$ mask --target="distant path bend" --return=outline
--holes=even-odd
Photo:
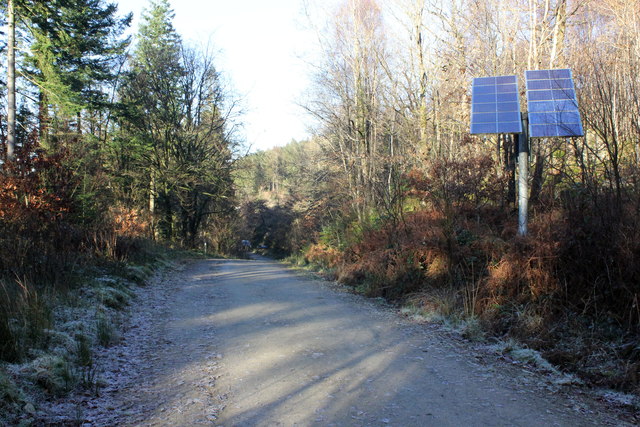
[[[105,416],[106,403],[98,404],[94,420],[123,425],[317,426],[580,426],[625,425],[601,412],[598,404],[580,396],[572,398],[552,391],[544,378],[453,341],[435,327],[413,324],[371,300],[343,292],[326,282],[308,279],[278,263],[261,258],[249,260],[198,260],[159,287],[160,296],[150,296],[140,316],[153,324],[134,328],[128,344],[139,347],[130,378],[102,398],[112,408],[123,408]],[[142,334],[145,342],[135,344]]]

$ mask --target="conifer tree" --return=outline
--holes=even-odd
[[[32,85],[39,101],[40,138],[43,145],[47,145],[49,133],[55,133],[56,129],[49,129],[50,115],[54,114],[67,127],[69,118],[77,117],[76,128],[80,131],[80,112],[87,108],[103,108],[106,103],[104,86],[115,78],[115,62],[121,57],[129,43],[128,39],[121,36],[130,22],[131,15],[121,18],[117,17],[117,7],[115,3],[107,3],[103,0],[52,0],[45,2],[34,0],[12,0],[15,4],[17,25],[21,28],[23,51],[20,67],[20,71]]]
[[[174,28],[172,22],[174,15],[167,0],[150,1],[149,8],[143,14],[137,37],[137,44],[131,63],[131,69],[126,83],[123,87],[122,94],[123,101],[128,105],[129,122],[132,126],[137,152],[142,157],[133,161],[141,162],[148,185],[148,206],[152,221],[152,230],[156,237],[171,238],[173,232],[172,228],[171,185],[167,173],[171,167],[171,150],[179,125],[180,108],[179,83],[183,71],[180,62],[181,40]],[[161,218],[157,227],[155,221],[156,215]]]

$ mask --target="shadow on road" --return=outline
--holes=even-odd
[[[222,354],[221,370],[216,371],[216,396],[223,410],[218,421],[225,425],[440,425],[599,425],[601,420],[589,414],[588,408],[578,412],[565,409],[572,403],[545,391],[545,384],[532,384],[530,377],[511,367],[482,364],[450,343],[443,342],[426,327],[408,324],[389,311],[381,310],[362,298],[330,290],[319,282],[310,281],[263,257],[255,256],[250,260],[209,260],[197,263],[185,276],[185,281],[176,294],[176,304],[167,333],[170,341],[178,344],[185,357],[173,361],[173,378],[202,370],[213,352]],[[175,393],[177,400],[189,384],[175,385],[167,394]],[[202,345],[203,335],[211,339],[206,345]],[[159,384],[173,381],[158,378]],[[152,417],[161,419],[163,414],[155,413]]]

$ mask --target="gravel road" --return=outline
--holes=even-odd
[[[345,292],[330,282],[312,279],[269,260],[258,258],[250,260],[207,260],[190,262],[183,270],[143,290],[122,345],[110,349],[101,360],[108,384],[100,398],[86,401],[83,418],[87,425],[110,425],[325,426],[571,426],[626,425],[610,416],[601,404],[575,391],[555,385],[549,378],[474,347],[433,325],[416,324],[380,303]]]

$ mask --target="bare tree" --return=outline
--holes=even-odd
[[[316,75],[316,88],[314,100],[306,107],[323,124],[323,132],[328,148],[340,162],[347,179],[355,213],[362,223],[367,220],[369,210],[375,202],[375,187],[380,181],[380,163],[377,156],[385,145],[381,142],[383,134],[382,115],[384,101],[382,93],[386,77],[381,63],[385,57],[385,42],[380,7],[372,0],[346,0],[338,9],[330,23],[329,37],[321,38],[324,57],[323,64]]]

